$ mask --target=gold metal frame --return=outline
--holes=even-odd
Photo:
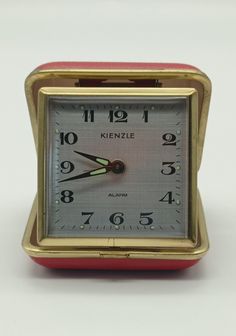
[[[25,90],[36,147],[37,151],[38,137],[38,125],[37,104],[38,92],[43,86],[54,87],[59,87],[58,83],[62,80],[67,81],[73,79],[77,81],[81,79],[103,79],[126,80],[147,79],[175,81],[178,82],[178,85],[167,85],[167,87],[179,87],[196,88],[195,84],[202,92],[198,99],[198,131],[196,135],[197,147],[197,155],[194,160],[197,160],[197,167],[199,169],[201,161],[211,93],[211,83],[207,76],[199,70],[195,69],[143,69],[75,69],[51,69],[43,70],[37,69],[28,76],[25,83]],[[122,248],[118,248],[114,246],[107,248],[96,247],[90,248],[84,247],[62,246],[42,246],[38,244],[37,235],[37,219],[38,213],[36,196],[29,218],[22,243],[23,247],[27,254],[33,257],[74,258],[132,258],[155,259],[171,259],[186,260],[199,259],[207,252],[209,245],[202,204],[198,193],[195,200],[196,208],[196,215],[197,219],[195,228],[196,236],[193,235],[195,241],[195,245],[183,247],[163,247],[154,249],[150,247],[136,248],[138,247]],[[50,85],[45,85],[49,79]],[[194,186],[196,181],[192,180]],[[197,176],[197,170],[194,176]],[[74,86],[73,84],[66,86]]]
[[[112,247],[161,248],[165,247],[174,248],[192,247],[196,245],[197,238],[196,211],[197,173],[196,156],[197,158],[197,129],[198,97],[196,89],[186,88],[165,89],[161,88],[43,88],[39,89],[38,106],[38,204],[38,244],[42,246],[63,246],[86,247]],[[190,213],[188,227],[188,238],[113,238],[112,237],[106,238],[80,238],[46,237],[45,222],[46,206],[45,201],[46,179],[46,169],[47,155],[46,151],[47,137],[47,125],[48,99],[53,96],[76,96],[87,97],[85,96],[128,97],[183,97],[188,99],[189,103],[189,142],[190,152],[189,163],[189,205],[188,205]]]

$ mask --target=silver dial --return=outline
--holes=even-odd
[[[53,97],[49,98],[47,115],[46,178],[46,202],[45,206],[47,237],[167,237],[171,238],[188,237],[188,212],[189,136],[189,116],[188,97],[152,97],[148,98],[122,97]]]

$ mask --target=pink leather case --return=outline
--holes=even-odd
[[[35,237],[35,228],[37,220],[37,208],[35,205],[32,210],[29,222],[23,241],[23,246],[26,251],[36,263],[51,268],[86,269],[126,270],[173,270],[186,268],[191,266],[198,262],[208,249],[207,233],[203,229],[202,236],[202,241],[205,239],[196,249],[196,254],[189,258],[184,259],[177,256],[170,258],[132,258],[126,257],[124,258],[110,257],[91,258],[87,257],[60,257],[60,255],[52,254],[52,257],[37,245],[37,240]],[[49,74],[44,78],[57,78],[52,73],[69,70],[78,71],[82,69],[95,70],[102,70],[106,71],[113,70],[141,70],[148,71],[152,70],[169,73],[169,71],[175,73],[178,80],[178,73],[180,79],[188,78],[188,74],[193,74],[193,79],[195,75],[205,76],[200,70],[193,66],[185,64],[169,63],[140,63],[94,62],[54,62],[41,65],[33,71],[26,81],[26,92],[30,110],[35,108],[35,96],[34,91],[40,78],[33,80],[35,75],[42,74]],[[87,84],[100,86],[99,80],[87,82]],[[205,110],[208,110],[209,101],[205,105]],[[32,123],[35,122],[34,117],[31,116]],[[208,94],[210,91],[210,83],[208,89]]]

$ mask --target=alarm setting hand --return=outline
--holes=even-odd
[[[107,166],[111,164],[110,160],[103,158],[99,157],[89,154],[77,151],[73,151],[76,153],[80,155],[85,157],[90,160],[98,163],[102,165],[103,166]]]

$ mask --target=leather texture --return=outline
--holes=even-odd
[[[35,262],[41,265],[49,268],[70,269],[96,270],[160,270],[172,270],[185,269],[195,264],[200,260],[175,260],[141,259],[128,259],[100,258],[44,258],[36,257],[38,258],[31,257]]]
[[[143,63],[133,62],[135,63],[127,62],[52,62],[50,63],[43,64],[36,68],[36,70],[44,70],[67,69],[129,69],[146,70],[144,69],[151,70],[172,70],[170,69],[177,70],[188,70],[199,71],[199,69],[191,65],[184,64],[178,63]]]

